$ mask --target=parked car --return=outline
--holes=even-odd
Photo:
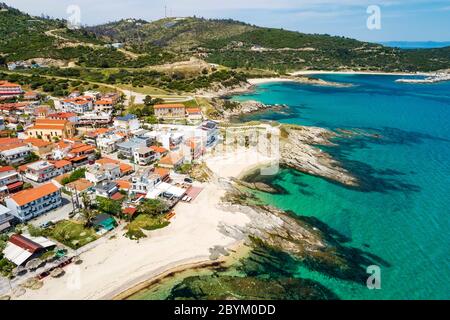
[[[43,229],[45,229],[50,227],[55,224],[51,221],[47,221],[49,222],[42,223],[39,227]]]
[[[193,183],[193,179],[189,178],[186,178],[185,177],[184,182],[191,183],[192,184]]]

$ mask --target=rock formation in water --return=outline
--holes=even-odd
[[[265,279],[254,277],[244,277],[220,275],[221,276],[200,276],[188,277],[172,289],[168,299],[222,300],[300,300],[337,299],[337,296],[328,289],[314,281],[303,279],[288,278],[280,279]]]

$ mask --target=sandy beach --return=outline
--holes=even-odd
[[[315,70],[304,70],[300,71],[296,71],[289,74],[295,76],[305,75],[324,74],[344,74],[365,75],[393,75],[404,76],[425,75],[429,75],[429,73],[417,73],[395,72],[389,72],[367,71],[335,71]]]
[[[267,83],[276,82],[295,82],[296,80],[291,78],[287,78],[279,77],[280,78],[275,77],[272,77],[268,78],[261,78],[247,79],[247,82],[251,84],[251,85],[255,85]]]
[[[219,179],[214,179],[217,181],[200,185],[205,188],[192,203],[178,203],[174,210],[177,214],[168,227],[147,233],[148,237],[137,242],[124,237],[124,230],[117,229],[111,234],[105,235],[111,239],[80,255],[83,262],[78,266],[73,265],[66,268],[66,274],[60,278],[45,278],[43,287],[37,291],[27,290],[25,294],[17,299],[110,299],[129,289],[149,281],[170,271],[175,271],[213,262],[210,258],[210,249],[216,246],[232,248],[241,242],[222,233],[219,228],[223,224],[231,226],[243,226],[249,222],[249,218],[243,213],[232,213],[221,210],[217,205],[226,190],[218,183]],[[206,162],[217,177],[236,177],[248,169],[269,159],[258,156],[250,150],[242,150],[224,157],[220,154],[207,158]]]

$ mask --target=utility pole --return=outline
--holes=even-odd
[[[165,18],[167,18],[167,5],[165,5],[164,9],[165,7]]]

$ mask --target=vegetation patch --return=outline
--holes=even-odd
[[[60,221],[53,226],[49,228],[44,231],[44,235],[48,237],[52,238],[61,243],[73,249],[77,249],[97,239],[98,237],[94,229],[87,227],[82,223],[70,220],[64,220]]]

